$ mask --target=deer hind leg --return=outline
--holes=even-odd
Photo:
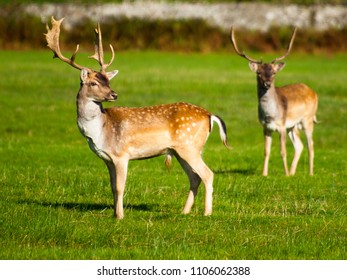
[[[309,173],[312,177],[313,173],[314,159],[314,151],[313,134],[313,128],[314,124],[313,120],[309,123],[305,123],[303,124],[306,137],[307,141],[308,150],[309,160]]]
[[[269,175],[268,174],[268,168],[270,155],[271,151],[272,137],[272,132],[268,130],[264,129],[264,162],[262,175],[265,176]]]
[[[127,171],[128,161],[120,161],[116,164],[115,165],[113,161],[107,162],[106,163],[108,168],[110,176],[110,180],[114,201],[114,214],[115,218],[120,219],[124,219],[123,200],[124,192],[125,188],[125,184],[127,175]]]
[[[178,160],[187,174],[189,178],[190,184],[190,189],[186,203],[183,210],[184,215],[189,213],[194,202],[194,199],[197,194],[197,190],[202,180],[205,186],[205,210],[204,215],[207,216],[212,214],[213,188],[213,173],[207,166],[204,162],[201,157],[200,152],[192,153],[191,149],[184,152],[177,152],[176,156]]]
[[[292,175],[294,175],[296,171],[297,165],[301,155],[303,149],[303,145],[301,139],[300,141],[299,131],[297,127],[295,126],[288,134],[291,141],[294,147],[294,157],[291,166],[289,174]]]
[[[179,156],[177,154],[176,157],[187,175],[189,179],[190,185],[190,189],[187,200],[184,207],[183,212],[183,214],[189,214],[194,203],[194,200],[198,192],[198,188],[201,182],[201,179],[198,174],[196,174],[189,164]]]

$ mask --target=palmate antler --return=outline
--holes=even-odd
[[[100,24],[98,24],[98,26],[95,30],[96,39],[95,42],[95,51],[94,55],[93,55],[88,58],[92,58],[98,61],[101,68],[100,72],[105,73],[108,66],[109,67],[111,65],[114,59],[114,50],[111,44],[109,45],[111,50],[112,56],[110,62],[107,64],[104,63],[104,55],[102,43],[102,36],[100,26]]]
[[[77,53],[79,49],[79,45],[76,46],[76,49],[70,59],[67,58],[61,53],[59,40],[60,34],[60,28],[62,21],[65,19],[63,18],[59,20],[55,20],[53,16],[51,18],[52,27],[51,29],[46,25],[47,31],[46,35],[47,46],[52,50],[54,54],[54,58],[58,58],[64,62],[65,62],[77,69],[81,70],[84,69],[89,69],[86,67],[84,67],[76,63],[75,60]],[[95,54],[89,57],[98,61],[101,68],[100,73],[106,73],[106,69],[111,65],[114,59],[114,50],[111,44],[110,47],[112,55],[110,62],[106,64],[104,62],[104,56],[102,42],[102,37],[100,27],[98,23],[98,27],[95,31],[96,38],[95,43]]]
[[[81,66],[76,63],[75,62],[76,55],[79,49],[79,45],[76,46],[76,49],[71,58],[69,59],[63,56],[60,50],[59,38],[60,36],[60,28],[61,24],[64,19],[65,18],[63,18],[59,20],[55,20],[53,16],[51,18],[52,27],[50,30],[47,24],[46,27],[48,32],[44,35],[46,36],[47,46],[52,50],[54,54],[54,58],[58,58],[64,62],[68,63],[69,64],[77,69],[81,70],[86,67]]]

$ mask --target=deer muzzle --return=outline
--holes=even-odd
[[[270,82],[272,81],[264,81],[264,83],[263,83],[265,88],[268,88],[266,89],[270,88],[272,83]]]
[[[113,90],[111,91],[110,91],[106,99],[106,101],[115,101],[117,99],[117,95]]]

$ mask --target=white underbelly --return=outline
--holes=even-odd
[[[282,126],[282,125],[274,121],[268,121],[262,120],[260,121],[263,126],[269,130],[274,131],[280,131],[280,129]],[[300,129],[301,127],[301,121],[297,120],[287,120],[285,123],[285,129],[290,129],[296,126]]]
[[[301,127],[301,120],[286,120],[285,127],[286,125],[286,129],[288,129],[292,128],[296,126],[300,129]]]

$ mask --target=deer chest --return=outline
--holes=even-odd
[[[110,160],[110,158],[104,148],[104,137],[102,129],[102,123],[100,119],[96,118],[91,120],[87,120],[82,118],[79,118],[77,123],[80,131],[82,135],[86,138],[89,146],[92,151],[99,157],[105,160]]]
[[[277,103],[272,99],[266,98],[262,98],[259,100],[258,113],[258,117],[261,124],[265,127],[270,130],[275,131],[279,130],[279,125],[283,122],[282,117],[281,111],[277,105]]]

